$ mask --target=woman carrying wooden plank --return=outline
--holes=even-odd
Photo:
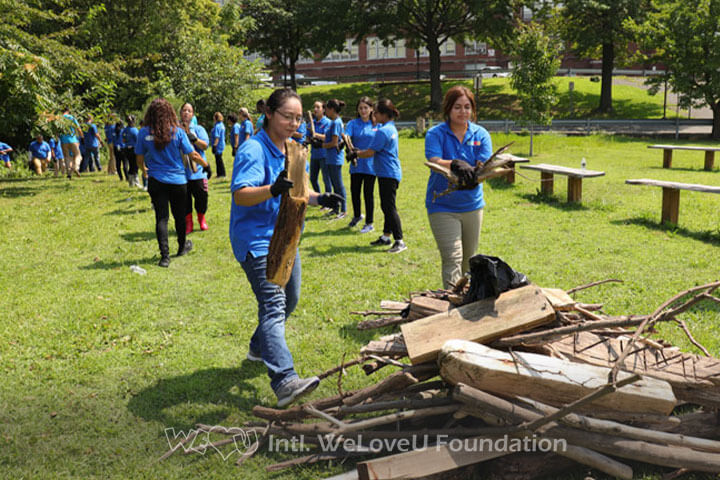
[[[258,302],[258,325],[251,339],[247,359],[253,361],[263,361],[267,367],[271,386],[278,400],[278,406],[283,407],[316,388],[319,382],[318,377],[300,378],[295,371],[293,359],[285,339],[285,322],[298,303],[300,291],[301,269],[299,253],[296,254],[292,272],[284,289],[268,281],[266,274],[269,248],[281,204],[281,194],[289,191],[293,185],[285,170],[286,144],[303,120],[301,99],[292,89],[277,89],[267,100],[263,129],[239,147],[234,163],[231,186],[233,198],[230,220],[230,239],[235,257],[245,272]],[[309,203],[338,210],[342,198],[334,194],[310,192]]]
[[[448,180],[441,174],[431,171],[427,187],[426,200],[429,222],[441,256],[443,286],[447,289],[456,283],[469,268],[469,260],[476,252],[480,234],[485,203],[483,193],[483,186],[475,180],[474,166],[486,161],[492,154],[492,143],[488,131],[473,122],[476,114],[475,97],[467,87],[458,85],[447,91],[443,104],[445,122],[430,129],[427,133],[425,141],[425,155],[428,161],[450,169],[460,180],[460,188],[445,195],[437,196],[448,188]]]
[[[349,169],[351,180],[351,194],[353,210],[353,217],[349,225],[350,228],[355,227],[363,218],[361,211],[361,191],[365,202],[365,209],[366,215],[365,224],[359,233],[367,233],[373,231],[374,211],[374,197],[375,173],[373,167],[373,157],[359,159],[351,150],[348,154]],[[360,149],[368,148],[374,137],[376,129],[372,117],[372,102],[369,97],[363,96],[358,101],[356,106],[357,118],[349,121],[346,127],[346,132],[355,148]]]

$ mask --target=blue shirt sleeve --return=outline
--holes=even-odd
[[[493,152],[492,149],[492,142],[491,137],[488,131],[482,128],[478,133],[477,138],[478,136],[481,142],[481,148],[477,149],[476,156],[476,160],[483,163],[489,159]]]
[[[379,128],[376,133],[369,147],[367,147],[375,152],[381,151],[386,147],[389,137],[389,132],[383,128]]]
[[[135,154],[140,155],[145,155],[146,151],[145,146],[144,137],[150,133],[146,128],[142,128],[137,137],[135,148]]]
[[[428,160],[434,157],[438,157],[442,159],[446,159],[443,154],[443,150],[441,138],[442,132],[441,134],[440,129],[431,129],[426,133],[425,144],[425,156]]]
[[[178,139],[180,143],[180,148],[183,154],[189,154],[195,150],[192,144],[191,144],[187,135],[183,129],[178,128],[176,134]]]
[[[259,142],[253,141],[247,141],[241,146],[236,155],[233,168],[233,180],[231,186],[231,193],[245,187],[255,187],[264,185],[265,177],[265,170],[263,162],[263,149]]]

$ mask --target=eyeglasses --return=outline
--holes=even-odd
[[[291,123],[293,123],[293,122],[298,124],[302,123],[303,119],[303,115],[295,115],[287,113],[282,112],[278,110],[274,112],[279,115],[287,121]]]

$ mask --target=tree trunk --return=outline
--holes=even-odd
[[[296,77],[296,59],[294,58],[289,58],[289,64],[290,84],[290,88],[291,88],[295,91],[297,91]]]
[[[602,113],[609,113],[612,109],[612,75],[614,64],[614,44],[611,42],[607,43],[604,43],[602,47],[602,78],[600,104],[599,111]]]
[[[712,104],[713,117],[712,140],[720,140],[720,100]]]
[[[438,112],[441,110],[442,100],[442,89],[440,76],[441,72],[440,46],[435,39],[428,42],[427,47],[429,53],[430,65],[431,95],[431,110]]]

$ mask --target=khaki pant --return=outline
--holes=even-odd
[[[443,212],[433,213],[428,215],[431,228],[441,255],[443,288],[449,289],[469,270],[469,259],[476,253],[483,219],[483,208],[472,211],[459,213]]]
[[[33,157],[30,162],[32,168],[36,174],[40,175],[47,170],[48,160],[40,158]]]
[[[79,148],[79,143],[62,143],[62,149],[65,160],[67,174],[75,173],[79,174],[79,167],[82,161],[82,157]]]
[[[114,148],[113,144],[108,143],[106,146],[108,150],[108,154],[109,158],[107,172],[110,175],[116,175],[116,162]]]

